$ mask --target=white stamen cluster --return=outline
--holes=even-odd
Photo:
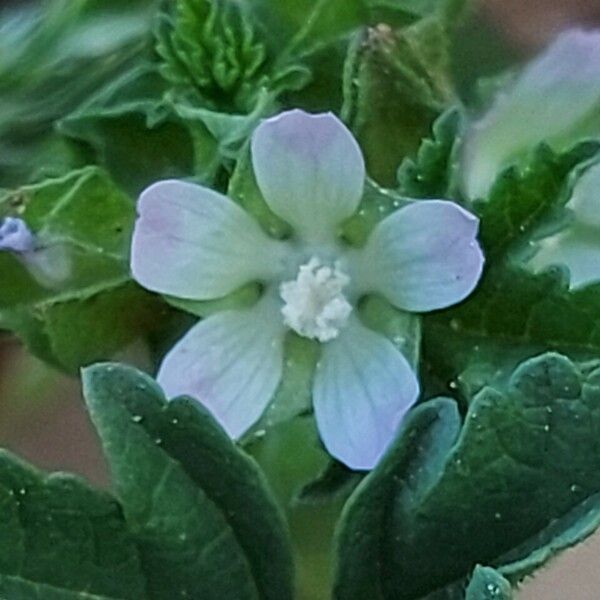
[[[286,325],[302,336],[322,342],[327,342],[337,337],[341,328],[345,325],[352,310],[352,307],[341,291],[350,281],[349,277],[340,270],[337,264],[332,267],[325,265],[317,258],[313,257],[310,261],[299,268],[298,274],[295,280],[282,283],[280,287],[280,295],[286,304],[281,309]]]

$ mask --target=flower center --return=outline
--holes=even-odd
[[[352,307],[342,292],[343,288],[349,283],[350,278],[340,270],[337,264],[332,267],[325,265],[318,258],[312,257],[310,261],[300,267],[296,279],[282,283],[280,287],[280,295],[285,304],[282,309],[285,324],[301,336],[325,342],[336,338],[350,315]]]

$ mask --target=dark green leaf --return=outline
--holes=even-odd
[[[91,149],[94,162],[106,168],[116,182],[124,186],[127,191],[137,194],[146,186],[160,179],[189,176],[194,172],[194,135],[190,129],[163,100],[166,87],[155,66],[143,61],[137,61],[122,75],[113,79],[74,111],[67,115],[58,123],[59,131],[69,137],[88,144]]]
[[[600,343],[596,328],[600,311],[600,286],[592,286],[573,292],[569,291],[567,274],[557,267],[535,276],[522,265],[541,229],[555,227],[562,217],[565,204],[582,168],[597,151],[597,144],[582,144],[560,156],[543,145],[531,157],[531,162],[522,169],[512,168],[503,173],[493,187],[489,200],[475,207],[481,218],[480,235],[486,259],[484,276],[471,296],[455,307],[423,316],[424,359],[433,376],[450,381],[465,379],[464,369],[468,369],[479,378],[486,370],[493,378],[499,373],[509,373],[515,360],[549,348],[567,352],[599,352]]]
[[[598,523],[597,500],[588,500],[587,509],[596,513],[588,516],[579,505],[600,492],[598,436],[600,429],[600,391],[598,362],[576,365],[562,355],[546,354],[521,364],[503,392],[486,387],[471,403],[462,429],[453,401],[437,400],[421,405],[410,414],[396,442],[377,468],[366,478],[348,504],[338,536],[339,562],[336,589],[339,600],[369,597],[379,599],[415,599],[467,576],[474,563],[490,564],[503,573],[502,566],[526,560],[532,569],[554,552],[586,536]],[[514,568],[515,579],[524,572]]]
[[[231,599],[284,600],[292,597],[292,569],[283,520],[267,488],[264,478],[255,463],[234,445],[203,408],[195,401],[184,399],[167,402],[161,391],[151,379],[132,368],[107,363],[84,370],[84,394],[93,422],[98,430],[117,490],[123,504],[126,518],[140,549],[143,566],[148,580],[149,598],[170,600],[177,595],[206,599]]]
[[[296,496],[295,502],[305,504],[315,504],[326,502],[349,495],[362,479],[362,474],[351,470],[341,463],[336,461],[330,461],[326,467],[317,478],[302,487]]]
[[[557,154],[547,146],[540,146],[532,155],[525,167],[513,167],[503,172],[494,183],[488,200],[479,204],[476,208],[481,220],[481,238],[488,261],[496,259],[497,255],[505,253],[516,243],[527,241],[544,220],[555,216],[568,200],[578,173],[574,170],[598,152],[599,146],[595,143],[584,143],[562,154]]]
[[[454,189],[455,172],[457,167],[455,154],[457,146],[456,141],[460,131],[461,115],[457,109],[450,109],[439,117],[434,123],[432,129],[432,136],[423,140],[420,146],[415,159],[404,159],[398,171],[398,192],[404,196],[411,198],[440,199],[452,198],[455,194]]]
[[[103,493],[92,490],[82,481],[72,476],[63,474],[44,474],[23,463],[3,450],[0,454],[0,503],[2,515],[0,526],[0,595],[11,600],[49,599],[56,600],[140,600],[145,598],[145,585],[136,548],[126,528],[120,508],[115,500]]]

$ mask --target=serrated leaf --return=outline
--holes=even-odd
[[[103,172],[94,168],[87,168],[62,177],[6,193],[0,200],[0,215],[13,214],[23,218],[37,236],[39,249],[31,256],[19,258],[4,252],[0,254],[0,270],[3,280],[10,283],[0,289],[0,321],[3,326],[21,335],[34,353],[62,369],[75,372],[82,363],[109,357],[117,350],[160,325],[168,312],[158,298],[137,287],[129,278],[128,256],[129,238],[135,216],[134,203],[119,190]]]
[[[536,149],[526,166],[509,168],[500,175],[492,187],[488,201],[480,203],[476,208],[481,220],[481,239],[486,255],[490,259],[495,259],[497,254],[504,253],[510,249],[510,245],[528,238],[543,220],[566,203],[570,195],[574,179],[571,175],[576,167],[596,155],[600,147],[597,143],[585,143],[577,146],[565,153],[557,154],[544,144]]]
[[[76,477],[64,474],[43,474],[4,451],[0,451],[0,505],[2,509],[0,556],[0,594],[11,600],[28,599],[85,600],[140,600],[145,597],[145,585],[136,548],[126,528],[120,508],[116,501],[105,493],[93,490]]]
[[[438,20],[430,19],[419,22],[411,27],[395,30],[386,25],[371,28],[357,35],[350,48],[345,69],[344,100],[344,116],[361,145],[365,155],[368,173],[379,183],[390,187],[396,182],[396,171],[404,158],[415,155],[420,144],[436,118],[452,100],[453,95],[449,81],[449,62],[446,50],[449,40],[445,30]],[[437,54],[432,53],[431,48],[436,48]]]
[[[570,293],[567,275],[559,267],[537,274],[530,273],[524,263],[540,228],[552,226],[561,215],[582,167],[598,150],[597,143],[581,144],[567,153],[558,155],[543,145],[531,156],[531,162],[523,169],[511,168],[504,172],[493,187],[488,202],[478,204],[475,208],[480,217],[480,237],[486,260],[486,270],[474,293],[458,306],[423,316],[424,360],[438,376],[449,381],[464,378],[464,368],[482,374],[486,370],[494,377],[510,371],[514,356],[520,358],[549,348],[567,352],[597,352],[600,347],[597,330],[600,301],[597,286]]]
[[[564,356],[549,353],[522,363],[504,390],[486,388],[479,393],[469,407],[462,429],[454,403],[445,399],[424,403],[410,414],[393,448],[359,487],[346,508],[338,536],[339,561],[336,587],[338,600],[369,597],[379,599],[415,599],[467,576],[473,563],[489,564],[502,573],[502,566],[524,560],[557,538],[559,532],[556,523],[551,536],[547,529],[560,518],[570,542],[590,534],[590,523],[597,524],[597,515],[573,526],[574,518],[567,515],[600,490],[597,432],[600,426],[600,392],[597,363],[576,365]]]
[[[466,591],[465,600],[512,600],[512,591],[509,582],[505,579],[496,571],[489,567],[483,567],[478,565],[475,569]]]
[[[158,386],[148,377],[134,369],[107,363],[85,369],[83,378],[84,393],[91,417],[99,433],[115,486],[123,505],[126,519],[140,549],[142,564],[148,580],[147,590],[150,598],[170,600],[177,594],[195,598],[224,600],[263,599],[282,600],[292,597],[292,565],[283,520],[260,471],[253,461],[235,446],[205,410],[195,401],[184,399],[167,402]]]
[[[450,109],[441,115],[433,124],[431,137],[427,138],[422,141],[415,158],[408,158],[403,161],[397,173],[398,185],[397,193],[410,198],[452,198],[455,194],[454,185],[455,173],[457,166],[455,157],[457,146],[456,140],[460,133],[461,117],[460,112],[456,109]]]

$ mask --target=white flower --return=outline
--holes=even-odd
[[[596,137],[600,132],[600,31],[570,30],[562,34],[537,58],[528,65],[509,88],[502,92],[487,114],[467,130],[463,152],[463,183],[466,194],[471,198],[485,198],[492,184],[501,171],[518,161],[543,141],[557,150],[565,148],[586,137]]]
[[[233,201],[210,189],[178,181],[156,182],[141,195],[132,245],[131,268],[136,281],[152,291],[188,299],[205,300],[221,297],[252,281],[262,281],[265,293],[250,309],[225,311],[206,318],[193,327],[164,359],[157,379],[168,395],[192,395],[208,407],[232,437],[238,438],[259,419],[280,383],[284,358],[284,338],[290,331],[321,342],[321,355],[313,383],[313,406],[321,438],[330,453],[353,469],[371,469],[387,447],[404,415],[419,395],[418,381],[406,359],[388,339],[362,325],[355,308],[359,299],[369,293],[381,294],[397,307],[409,311],[429,311],[457,303],[471,293],[481,274],[483,257],[476,239],[478,220],[454,203],[439,200],[415,202],[384,219],[374,230],[364,249],[346,247],[337,236],[338,225],[356,211],[363,194],[365,168],[361,151],[347,128],[332,114],[312,115],[296,110],[263,122],[252,137],[252,159],[258,185],[271,209],[293,227],[294,237],[284,241],[272,239]]]
[[[591,166],[576,183],[571,197],[566,206],[570,211],[571,220],[559,231],[536,242],[536,252],[528,263],[536,270],[543,270],[552,265],[565,265],[570,271],[570,288],[575,289],[600,280],[600,163]]]

